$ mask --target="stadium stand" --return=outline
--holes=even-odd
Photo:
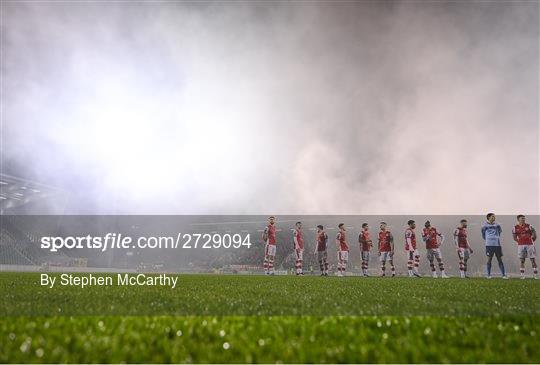
[[[70,258],[65,253],[60,251],[52,255],[40,249],[39,245],[38,232],[43,233],[43,227],[23,225],[25,221],[17,218],[21,215],[27,214],[34,204],[50,201],[61,195],[60,190],[50,186],[5,174],[0,174],[0,213],[1,217],[0,232],[0,265],[13,265],[36,266],[46,263],[53,263],[60,264],[69,262]]]
[[[37,264],[24,254],[17,246],[16,240],[13,237],[6,229],[1,229],[0,234],[0,264],[13,265],[35,265]]]
[[[6,174],[0,174],[0,214],[25,214],[29,208],[31,208],[40,202],[56,200],[64,194],[60,189],[44,184]]]

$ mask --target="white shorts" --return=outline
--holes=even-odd
[[[468,260],[470,256],[470,252],[468,248],[458,248],[457,250],[459,259],[462,260]]]
[[[413,261],[414,257],[420,256],[419,253],[420,252],[416,249],[412,250],[407,251],[408,259]]]
[[[304,250],[302,249],[295,249],[296,260],[303,260],[303,254]]]
[[[348,261],[348,259],[349,251],[338,251],[338,260],[340,261],[344,261],[344,262]]]
[[[380,252],[379,259],[382,262],[384,262],[388,260],[393,260],[393,252],[387,251],[383,252]]]
[[[276,245],[272,245],[267,243],[265,247],[265,256],[275,256],[276,252]]]
[[[534,244],[532,245],[518,245],[518,256],[520,259],[531,258],[536,258],[536,249]]]
[[[318,261],[326,261],[327,259],[327,251],[317,251],[317,257]]]
[[[361,259],[364,261],[369,261],[370,255],[370,251],[361,251]]]
[[[427,257],[428,261],[433,261],[434,259],[441,260],[442,258],[441,250],[438,248],[434,248],[436,249],[427,249]]]

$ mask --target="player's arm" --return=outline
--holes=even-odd
[[[341,233],[338,233],[335,240],[336,247],[339,252],[340,244],[340,237]]]
[[[518,242],[518,238],[515,228],[515,226],[512,230],[512,235],[513,239],[516,243]]]
[[[295,230],[293,234],[293,239],[295,247],[295,250],[297,246],[298,248],[298,240],[297,231]]]
[[[265,228],[262,235],[263,241],[266,243],[268,239],[268,228]]]
[[[361,243],[363,245],[370,245],[370,241],[365,239],[365,236],[361,233],[359,236],[359,243]]]
[[[484,225],[483,227],[482,225],[481,231],[481,235],[483,240],[485,241],[486,237],[485,235],[487,227]]]
[[[534,242],[535,242],[537,238],[537,234],[535,229],[533,228],[535,227],[530,226],[531,232],[531,237],[533,241]]]
[[[405,234],[407,246],[409,247],[409,251],[410,251],[414,250],[412,248],[412,235],[410,231],[407,231],[406,236]]]
[[[368,239],[365,239],[364,235],[361,233],[359,236],[359,242],[363,245],[367,245],[371,247],[372,246],[372,242],[371,239],[367,240]]]
[[[425,242],[427,242],[428,239],[428,235],[425,230],[422,230],[422,240]]]
[[[328,244],[329,238],[327,234],[326,235],[326,231],[324,234],[325,244],[325,249],[328,249]]]
[[[392,234],[390,232],[389,239],[389,240],[391,248],[391,253],[393,256],[394,250],[394,238]]]
[[[458,234],[459,236],[459,231],[457,228],[454,232],[453,237],[453,239],[456,249],[459,249],[459,245],[458,241],[459,239]]]

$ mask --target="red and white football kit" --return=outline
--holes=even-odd
[[[327,249],[327,245],[328,237],[325,231],[321,230],[322,231],[317,232],[316,245],[317,243],[317,257],[320,267],[321,273],[326,276],[328,272]]]
[[[468,234],[467,229],[462,227],[458,227],[454,232],[455,241],[457,248],[463,249],[467,249],[469,248],[468,241],[468,237],[467,239]]]
[[[298,274],[302,274],[303,260],[304,242],[303,235],[301,229],[296,228],[293,234],[294,238],[296,262],[295,265],[297,275]]]
[[[468,233],[466,228],[462,227],[458,227],[454,232],[454,242],[455,242],[459,260],[460,272],[462,278],[466,277],[467,266],[467,262],[470,256],[470,253],[468,241]]]
[[[390,231],[386,230],[384,231],[380,231],[378,237],[378,249],[380,253],[390,253],[392,250],[391,244],[391,240],[392,236]]]
[[[395,276],[395,267],[393,263],[393,255],[392,248],[391,244],[392,238],[391,232],[387,230],[383,231],[381,230],[378,235],[378,245],[379,257],[381,264],[381,276],[385,276],[386,265],[386,261],[389,260],[391,265],[392,276]]]
[[[369,231],[367,229],[363,229],[360,233],[359,236],[359,240],[361,253],[362,265],[362,272],[367,276],[367,272],[369,263],[371,244],[371,240]]]
[[[442,275],[445,276],[444,264],[442,260],[442,256],[441,251],[439,247],[438,237],[442,237],[435,227],[425,227],[422,232],[422,236],[426,244],[427,256],[433,276],[436,277],[436,270],[434,262],[434,259],[436,259],[438,263],[439,269]]]
[[[418,273],[418,270],[420,258],[419,253],[417,249],[416,235],[413,229],[409,227],[405,232],[405,249],[407,253],[408,259],[407,267],[410,277],[413,273],[413,266],[415,272]]]
[[[417,250],[417,246],[416,237],[414,230],[411,228],[407,228],[405,232],[405,250],[408,251],[415,251]]]
[[[516,237],[517,242],[518,246],[518,254],[520,258],[536,258],[536,253],[535,246],[533,240],[533,232],[534,228],[530,224],[526,223],[524,225],[518,224],[513,228],[513,233]]]
[[[524,264],[527,257],[531,259],[531,261],[533,268],[533,272],[534,278],[537,278],[538,271],[537,264],[535,260],[536,256],[536,248],[534,244],[533,235],[535,231],[533,227],[527,223],[522,224],[517,224],[513,229],[513,234],[518,245],[518,256],[521,261],[520,269],[521,277],[525,279],[525,269]]]
[[[265,273],[274,273],[274,263],[276,251],[276,228],[275,224],[269,224],[265,229],[263,235],[263,240],[265,240],[265,254],[264,261],[263,265]]]
[[[336,239],[338,243],[338,275],[342,275],[345,272],[348,260],[349,248],[349,247],[346,241],[346,236],[344,231],[340,231],[337,236]]]

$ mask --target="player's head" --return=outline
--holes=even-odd
[[[495,217],[496,218],[494,213],[488,213],[486,216],[487,220],[489,223],[493,223],[495,221]]]
[[[428,228],[431,226],[430,221],[429,220],[425,222],[425,227]]]
[[[520,224],[524,224],[526,219],[525,220],[525,216],[521,214],[517,216],[517,220]]]
[[[324,229],[323,225],[318,225],[317,228],[320,232],[321,231]]]
[[[298,229],[300,229],[302,227],[302,223],[299,221],[300,222],[296,222],[296,224],[295,224]]]
[[[407,223],[409,227],[414,229],[416,227],[415,222],[414,220],[409,220]]]
[[[363,223],[362,226],[363,229],[368,229],[369,225],[368,227],[368,223]]]
[[[275,218],[274,216],[270,216],[268,219],[268,220],[270,224],[274,224],[275,222]]]
[[[468,223],[466,219],[462,219],[460,222],[461,227],[463,228],[467,228],[467,225]]]
[[[344,223],[340,223],[338,226],[339,229],[343,231],[345,231],[345,227]]]
[[[385,230],[387,226],[387,223],[385,222],[380,222],[380,228],[381,230]]]

